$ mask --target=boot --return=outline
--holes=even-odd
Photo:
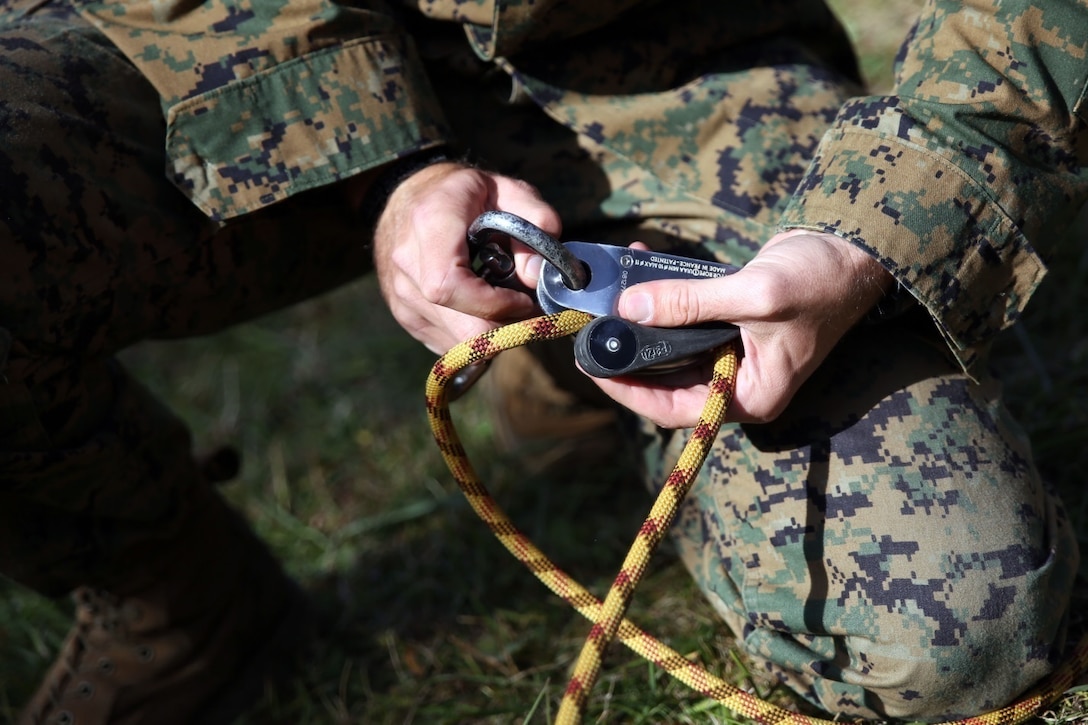
[[[153,723],[157,725],[224,724],[234,721],[270,686],[285,682],[314,635],[307,598],[288,577],[240,516],[228,507],[215,491],[203,483],[179,530],[168,540],[150,544],[128,560],[124,575],[105,588],[81,587],[74,592],[76,622],[51,669],[18,720],[18,725],[88,725]]]

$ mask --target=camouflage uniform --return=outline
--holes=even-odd
[[[1085,82],[1088,3],[930,2],[903,49],[894,96],[864,96],[844,33],[822,3],[797,0],[756,3],[506,0],[332,3],[11,1],[0,4],[0,181],[5,206],[0,218],[0,558],[4,572],[52,594],[106,574],[123,553],[168,527],[194,472],[186,429],[121,369],[112,355],[137,340],[208,332],[312,295],[367,271],[370,261],[334,182],[431,148],[468,148],[481,163],[536,184],[561,214],[569,239],[633,241],[744,264],[777,229],[795,227],[835,232],[870,252],[894,275],[913,310],[887,323],[856,328],[774,424],[725,427],[675,529],[681,555],[704,591],[758,663],[828,710],[849,715],[933,718],[970,714],[1007,702],[1051,669],[1059,655],[1078,552],[1060,504],[1039,480],[1025,437],[1006,413],[984,363],[989,340],[1015,321],[1046,270],[1035,247],[1052,238],[1086,198]],[[651,481],[669,466],[684,436],[644,426]]]

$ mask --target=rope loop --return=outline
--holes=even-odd
[[[718,433],[733,393],[738,363],[735,341],[718,351],[708,398],[698,422],[643,524],[603,602],[558,567],[517,528],[481,482],[465,452],[450,415],[448,386],[462,368],[490,359],[502,351],[535,341],[557,338],[576,333],[593,318],[585,313],[568,310],[499,327],[455,346],[435,363],[426,382],[427,411],[433,435],[447,466],[470,505],[501,543],[554,593],[593,623],[563,696],[556,722],[566,725],[580,722],[600,671],[603,652],[614,639],[696,691],[721,703],[735,714],[772,725],[842,725],[842,721],[825,720],[801,715],[760,699],[719,678],[640,629],[624,616],[654,549],[667,532]],[[1079,674],[1088,672],[1088,633],[1061,665],[1018,701],[992,712],[938,725],[1018,725],[1041,712],[1072,687]]]

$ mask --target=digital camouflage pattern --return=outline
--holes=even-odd
[[[172,179],[209,217],[229,219],[304,190],[319,187],[441,142],[447,135],[419,64],[411,56],[407,37],[387,14],[319,2],[110,3],[78,2],[79,10],[128,55],[159,93],[167,125],[165,141]]]
[[[143,535],[168,531],[182,491],[195,474],[185,425],[126,373],[113,354],[139,340],[205,334],[332,288],[370,269],[369,253],[362,244],[299,245],[300,238],[351,240],[358,225],[336,194],[310,194],[224,227],[201,214],[165,179],[162,146],[164,126],[155,91],[117,50],[64,3],[0,3],[0,10],[0,226],[0,571],[52,594],[63,594],[77,583],[95,583],[110,579],[107,552],[140,546]],[[33,15],[23,17],[22,8],[34,6]]]
[[[929,311],[962,364],[970,371],[980,345],[1016,320],[1046,271],[1039,257],[1085,201],[1088,190],[1088,84],[1088,4],[1082,0],[1040,3],[987,1],[982,3],[928,2],[899,61],[894,95],[859,98],[844,106],[783,217],[782,225],[823,229],[848,237],[874,253]]]
[[[871,251],[930,312],[966,369],[971,370],[980,345],[1017,318],[1045,272],[1034,241],[1053,237],[1086,197],[1085,75],[1088,52],[1085,0],[1057,2],[928,3],[902,57],[894,96],[856,98],[841,108],[812,165],[792,169],[802,182],[755,197],[747,184],[762,175],[760,146],[735,148],[716,139],[721,123],[761,125],[766,100],[729,92],[730,73],[706,74],[728,54],[745,68],[813,61],[850,73],[843,36],[821,2],[787,0],[737,7],[686,0],[678,4],[631,0],[467,3],[418,0],[419,10],[432,19],[463,22],[477,54],[502,66],[551,116],[680,189],[713,187],[716,200],[743,213],[769,204],[782,225],[835,231]],[[380,3],[274,2],[142,3],[80,0],[76,5],[139,67],[160,93],[168,122],[167,147],[175,182],[213,218],[234,216],[452,138],[412,43]],[[700,169],[693,147],[704,143],[720,152]],[[800,139],[806,161],[823,134],[820,127]],[[756,78],[752,86],[774,95],[774,78]],[[813,92],[809,86],[777,87],[788,96]],[[808,40],[803,48],[785,39],[799,32]],[[719,107],[733,100],[731,114]]]
[[[0,330],[0,566],[10,575],[50,593],[112,575],[109,562],[176,518],[179,493],[197,476],[185,427],[125,374],[112,355],[136,340],[210,332],[327,289],[369,269],[365,244],[332,182],[435,145],[469,149],[480,162],[534,183],[560,212],[569,238],[651,245],[743,264],[778,227],[795,226],[835,231],[874,253],[924,306],[885,327],[859,327],[775,425],[725,427],[676,530],[683,558],[712,602],[766,669],[834,713],[934,719],[1004,704],[1053,666],[1062,645],[1068,594],[1079,557],[1059,504],[1039,481],[1028,448],[981,366],[987,340],[1016,318],[1044,272],[1039,253],[1085,198],[1084,60],[1088,7],[1085,3],[929,3],[901,58],[895,96],[863,97],[845,36],[823,4],[801,0],[735,4],[697,2],[489,2],[116,2],[9,0],[0,4]],[[664,470],[678,438],[647,428],[649,473]]]
[[[957,369],[935,335],[914,321],[847,337],[782,417],[769,425],[735,426],[724,431],[680,513],[674,532],[681,556],[703,591],[765,673],[775,676],[830,711],[847,715],[948,720],[996,709],[1053,669],[1065,624],[1055,616],[1055,603],[1065,601],[1076,573],[1076,540],[1065,512],[1034,472],[1028,442],[999,403],[999,385],[990,378],[978,385]],[[675,435],[648,457],[656,481],[667,474],[684,441]]]

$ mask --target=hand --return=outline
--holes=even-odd
[[[510,289],[494,287],[475,275],[470,266],[466,236],[468,226],[484,211],[497,210],[512,212],[557,237],[561,231],[558,213],[542,199],[536,189],[525,182],[451,162],[443,162],[426,167],[405,180],[393,191],[377,223],[374,238],[374,261],[382,294],[394,317],[407,332],[439,355],[454,345],[506,322],[533,316],[536,304],[529,295]],[[512,246],[518,280],[529,289],[535,288],[542,259],[528,248],[515,242]]]
[[[765,422],[775,419],[845,333],[876,304],[893,281],[889,273],[865,251],[834,235],[792,229],[772,237],[751,262],[734,274],[719,279],[688,281],[662,280],[640,284],[626,290],[619,301],[619,314],[630,320],[657,327],[676,327],[711,321],[729,321],[740,326],[744,353],[739,367],[734,398],[729,409],[729,419],[740,422]],[[673,388],[647,377],[629,377],[595,381],[608,395],[625,406],[665,427],[690,427],[697,422],[708,392],[708,373],[704,370],[699,382]]]

